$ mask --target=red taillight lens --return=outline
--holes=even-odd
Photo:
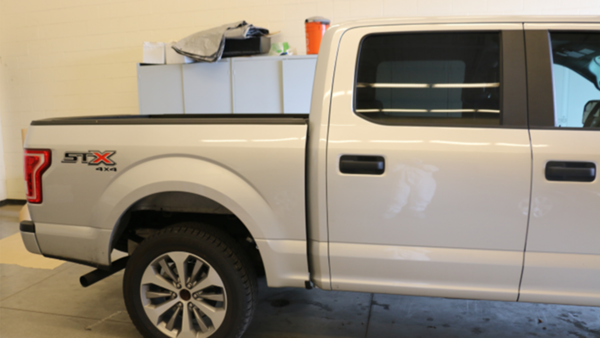
[[[51,151],[44,149],[25,149],[24,158],[24,170],[26,186],[27,199],[29,203],[42,203],[42,174],[47,170],[51,163]]]

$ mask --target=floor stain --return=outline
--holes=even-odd
[[[567,332],[572,335],[577,337],[578,338],[587,338],[587,337],[577,332],[569,331]]]
[[[594,335],[594,337],[600,337],[600,330],[593,330],[587,327],[587,323],[579,320],[567,318],[569,317],[561,315],[559,319],[565,322],[572,324],[577,328],[590,334]],[[569,333],[574,334],[570,330]]]
[[[321,309],[329,312],[333,312],[333,310],[330,306],[323,304],[319,302],[313,301],[307,301],[309,302],[305,302],[305,304],[312,305],[317,307]]]
[[[379,306],[383,307],[384,310],[389,310],[390,305],[388,304],[381,304],[376,301],[372,301],[372,305]]]

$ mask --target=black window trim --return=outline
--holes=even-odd
[[[527,66],[527,81],[528,99],[529,125],[531,129],[548,128],[554,129],[554,97],[553,88],[551,48],[549,30],[525,30],[525,39]]]
[[[460,128],[528,129],[527,120],[527,91],[524,30],[491,30],[467,30],[451,31],[437,30],[414,32],[369,33],[362,37],[358,46],[354,72],[352,110],[355,115],[367,121],[380,125],[390,126]],[[374,35],[426,33],[445,33],[459,33],[498,32],[500,36],[500,102],[501,118],[500,125],[476,125],[470,124],[460,125],[402,123],[402,124],[380,121],[356,112],[356,91],[358,80],[358,65],[360,58],[361,48],[365,39]],[[510,101],[508,97],[514,98]]]

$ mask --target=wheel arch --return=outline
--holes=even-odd
[[[245,253],[253,264],[254,269],[262,276],[264,269],[264,264],[253,235],[240,219],[224,206],[206,197],[188,192],[173,191],[152,194],[142,198],[129,207],[119,219],[113,231],[109,249],[110,253],[116,249],[131,254],[135,247],[143,241],[147,236],[173,225],[185,223],[200,223],[218,229],[231,237]],[[138,235],[139,231],[146,234],[142,236]],[[152,224],[148,224],[147,220],[152,220]]]
[[[188,192],[178,191],[167,191],[165,192],[158,192],[141,198],[129,207],[118,220],[112,232],[111,241],[109,250],[114,249],[119,241],[132,224],[131,218],[134,213],[139,212],[158,212],[168,214],[176,213],[190,215],[228,215],[235,216],[231,211],[219,203],[207,197]]]

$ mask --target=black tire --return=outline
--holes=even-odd
[[[198,257],[216,271],[224,286],[223,299],[226,299],[225,316],[221,324],[209,337],[214,338],[236,338],[241,337],[251,321],[256,306],[257,284],[257,279],[251,263],[235,241],[225,233],[209,225],[197,223],[181,223],[164,229],[160,231],[143,241],[133,253],[128,261],[123,282],[123,289],[125,304],[131,320],[142,335],[147,338],[170,337],[160,331],[156,324],[152,323],[145,311],[142,298],[142,277],[149,266],[169,253],[184,252]],[[185,297],[182,293],[174,297],[181,297],[181,307],[192,306],[183,301]],[[182,289],[187,288],[183,282]],[[190,315],[194,313],[190,310]]]

